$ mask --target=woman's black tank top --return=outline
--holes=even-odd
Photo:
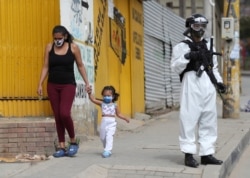
[[[76,84],[75,80],[74,71],[74,65],[75,57],[71,50],[71,45],[69,42],[69,45],[67,53],[65,55],[61,55],[55,54],[54,47],[54,43],[51,50],[49,53],[49,69],[48,82],[52,83],[61,84]]]

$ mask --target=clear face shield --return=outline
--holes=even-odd
[[[192,33],[195,37],[200,38],[203,36],[207,27],[207,20],[205,18],[201,17],[195,19],[193,24],[191,24],[190,28],[191,26],[191,29]]]
[[[191,24],[191,28],[195,31],[200,31],[201,30],[205,31],[207,26],[207,24],[201,23],[194,23],[196,24]]]

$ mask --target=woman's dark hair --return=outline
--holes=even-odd
[[[117,93],[116,92],[114,87],[112,86],[105,86],[103,89],[101,94],[103,95],[104,93],[104,91],[108,90],[112,91],[113,97],[112,101],[114,102],[118,100],[119,94]]]
[[[64,26],[58,25],[54,27],[52,33],[53,34],[58,33],[62,33],[63,36],[67,35],[67,39],[64,41],[71,43],[72,43],[74,38],[68,31]]]

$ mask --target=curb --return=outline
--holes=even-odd
[[[224,147],[225,148],[216,154],[216,155],[224,160],[223,164],[219,166],[217,165],[207,165],[204,169],[204,171],[202,175],[202,178],[224,178],[228,177],[233,169],[237,163],[241,155],[250,141],[250,130],[246,128],[239,131],[239,133],[236,133]]]
[[[250,71],[242,71],[240,72],[242,76],[250,76]]]

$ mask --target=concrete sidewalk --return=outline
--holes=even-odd
[[[180,152],[178,138],[178,119],[179,111],[173,111],[150,119],[146,121],[132,119],[129,125],[122,120],[118,120],[118,130],[115,136],[114,143],[113,153],[111,157],[105,159],[101,157],[102,147],[99,137],[89,137],[88,141],[81,143],[78,154],[73,158],[66,157],[60,158],[55,158],[47,161],[18,163],[0,163],[0,178],[53,178],[57,177],[66,178],[168,178],[223,178],[227,177],[230,173],[247,144],[249,144],[250,134],[249,128],[250,124],[250,113],[245,112],[241,112],[240,119],[222,119],[222,107],[220,99],[218,98],[217,107],[218,105],[218,138],[216,146],[216,157],[224,161],[223,165],[201,165],[197,168],[192,168],[184,166],[184,154]],[[241,105],[246,104],[250,97],[246,92],[241,97]],[[195,158],[200,162],[200,158],[195,154]]]
[[[210,165],[208,166],[200,165],[199,168],[190,168],[183,165],[183,161],[184,155],[179,151],[178,134],[178,111],[175,111],[156,117],[147,121],[133,120],[128,124],[119,120],[118,123],[120,129],[116,134],[114,144],[113,155],[109,158],[105,159],[101,157],[102,147],[98,137],[92,137],[86,142],[82,143],[79,152],[76,157],[72,158],[64,157],[40,162],[18,163],[0,163],[0,178],[10,177],[17,178],[50,178],[54,177],[69,178],[147,178],[180,177],[191,178],[211,178],[224,177],[231,172],[232,168],[246,145],[248,144],[250,136],[249,128],[250,122],[250,113],[241,113],[241,119],[221,119],[221,113],[219,110],[218,129],[219,133],[218,137],[216,157],[225,161],[223,165],[215,166]],[[220,102],[218,102],[218,108],[220,111]],[[200,161],[200,157],[196,156],[197,160]]]

